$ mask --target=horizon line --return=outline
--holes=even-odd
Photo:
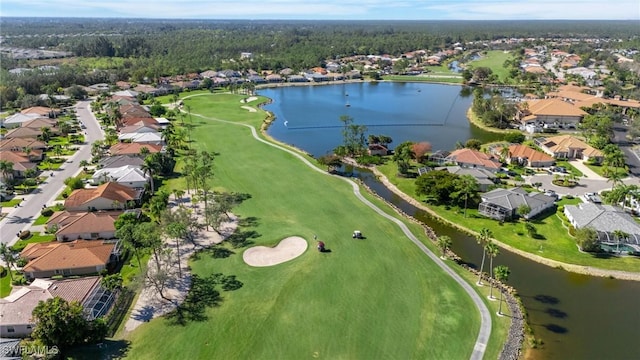
[[[334,18],[313,19],[299,18],[196,18],[183,18],[143,17],[109,16],[105,17],[101,16],[40,16],[36,15],[24,16],[4,16],[0,15],[0,20],[5,19],[99,19],[148,20],[173,20],[212,21],[342,21],[357,22],[376,21],[385,22],[404,21],[425,22],[432,21],[451,22],[455,21],[476,22],[499,21],[538,21],[542,22],[559,21],[581,22],[594,21],[636,21],[640,22],[640,18],[630,18],[626,19],[608,18],[578,19],[556,18],[558,19],[522,19],[518,18],[508,19],[418,19],[360,19]]]

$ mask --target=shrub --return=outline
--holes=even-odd
[[[22,240],[24,240],[30,237],[31,235],[30,231],[29,230],[25,230],[19,233],[19,238]]]
[[[62,197],[65,199],[68,198],[69,195],[66,191],[62,193]]]
[[[28,284],[26,278],[22,275],[17,275],[19,276],[14,276],[14,278],[12,282],[12,285],[17,286]]]
[[[7,274],[7,269],[5,267],[1,266],[0,267],[0,278],[6,276]]]
[[[20,267],[24,267],[28,262],[28,259],[23,257],[21,257],[16,260],[16,266]]]
[[[48,207],[41,210],[41,215],[46,217],[50,217],[54,212],[54,210]]]

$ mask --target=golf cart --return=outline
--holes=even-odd
[[[362,239],[363,237],[362,233],[359,230],[355,230],[352,235],[352,238],[357,239]]]

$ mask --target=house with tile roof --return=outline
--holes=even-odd
[[[580,122],[587,113],[574,104],[555,98],[548,99],[528,100],[524,106],[520,105],[520,110],[517,115],[518,120],[521,122],[522,128],[530,132],[533,130],[541,131],[542,128],[548,128],[575,129]]]
[[[507,162],[511,164],[516,164],[521,166],[536,167],[547,167],[551,166],[555,163],[555,159],[551,156],[543,152],[538,151],[526,145],[518,144],[511,144],[508,148]],[[504,146],[499,146],[492,149],[494,155],[501,156]]]
[[[441,171],[443,170],[448,172],[459,176],[468,175],[473,177],[477,182],[479,187],[478,190],[482,192],[488,191],[492,187],[496,185],[496,178],[495,173],[489,171],[482,168],[469,168],[457,166],[445,166],[441,167],[436,167],[432,170]]]
[[[140,169],[140,167],[131,165],[125,165],[117,168],[113,167],[100,169],[94,172],[92,176],[92,183],[95,185],[101,184],[105,182],[114,182],[135,189],[144,189],[147,184],[151,181],[151,176]]]
[[[36,119],[29,120],[21,124],[21,127],[27,127],[39,130],[43,128],[48,128],[52,130],[52,132],[57,132],[56,126],[57,124],[55,119],[45,118],[34,118]]]
[[[445,159],[447,163],[454,163],[461,167],[480,168],[495,172],[502,167],[502,163],[495,157],[473,149],[463,148],[452,151]]]
[[[117,156],[112,156],[101,159],[98,165],[98,169],[117,168],[129,165],[134,166],[139,168],[144,163],[144,159],[140,157],[123,155],[115,155]]]
[[[577,229],[589,227],[593,228],[598,234],[598,240],[602,242],[614,243],[618,241],[613,233],[618,230],[622,231],[628,235],[626,239],[621,239],[622,242],[632,245],[638,246],[637,250],[640,250],[640,225],[635,221],[633,217],[620,208],[609,205],[602,205],[589,202],[575,205],[565,205],[564,212],[572,226]]]
[[[480,195],[482,200],[478,209],[480,214],[501,221],[507,221],[515,218],[519,215],[517,212],[518,208],[523,205],[528,205],[531,210],[528,214],[524,215],[524,219],[530,219],[550,209],[554,208],[555,204],[555,198],[542,193],[534,192],[530,193],[519,187],[508,189],[498,188]]]
[[[29,121],[34,119],[41,118],[41,116],[36,114],[27,114],[17,113],[0,120],[0,125],[8,129],[20,127],[23,122]]]
[[[26,246],[20,254],[20,257],[28,260],[27,264],[23,267],[23,272],[25,276],[31,279],[38,278],[46,278],[58,275],[64,276],[97,274],[106,269],[109,264],[117,259],[120,249],[117,241],[81,240],[76,240],[69,242],[30,243]]]
[[[149,117],[128,117],[120,120],[119,127],[123,128],[131,126],[151,126],[151,127],[159,125],[157,120],[155,118]]]
[[[20,178],[25,177],[27,170],[32,169],[37,170],[37,164],[31,161],[29,157],[27,157],[25,153],[12,151],[2,150],[0,153],[0,160],[8,162],[13,165],[13,174],[6,174],[6,179],[4,174],[0,173],[0,178],[5,181],[15,178]]]
[[[162,134],[156,131],[151,132],[140,132],[123,133],[118,136],[118,140],[124,142],[142,143],[149,144],[163,145],[164,143]]]
[[[60,111],[60,110],[47,107],[39,106],[34,106],[36,107],[31,107],[21,110],[21,112],[20,113],[29,115],[30,114],[36,115],[42,117],[54,117],[61,112]]]
[[[35,139],[42,134],[42,131],[39,129],[27,127],[19,127],[8,131],[3,137],[7,139],[14,138],[30,138]]]
[[[49,232],[55,230],[56,241],[64,241],[80,239],[88,240],[103,239],[111,239],[115,238],[115,227],[114,223],[123,212],[119,210],[88,212],[73,212],[64,210],[56,212],[50,217],[45,226]]]
[[[10,295],[0,299],[0,338],[22,338],[30,336],[35,325],[33,319],[32,312],[39,303],[58,296],[68,302],[76,301],[83,306],[86,317],[90,320],[106,315],[111,307],[115,299],[113,294],[101,286],[100,277],[93,276],[70,279],[57,280],[45,279],[35,279],[29,286],[14,287]]]
[[[66,210],[71,211],[103,210],[124,209],[128,203],[132,201],[136,203],[139,201],[143,191],[131,188],[124,185],[113,182],[108,182],[94,188],[87,188],[74,190],[65,200],[64,206]]]
[[[110,147],[109,152],[111,156],[121,155],[134,156],[139,156],[142,148],[145,148],[151,153],[163,152],[163,146],[161,145],[141,143],[119,143]]]
[[[535,141],[538,146],[545,152],[557,159],[571,159],[592,160],[600,163],[603,160],[604,154],[599,150],[592,147],[581,140],[571,135],[561,135],[547,138],[537,138]]]
[[[43,142],[32,138],[13,138],[11,139],[4,139],[0,140],[0,151],[12,151],[17,153],[23,156],[28,156],[25,152],[26,149],[30,149],[30,153],[28,157],[31,161],[37,161],[42,160],[44,151],[47,149],[47,145]]]

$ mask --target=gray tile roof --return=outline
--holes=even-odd
[[[610,205],[602,205],[591,203],[583,203],[576,205],[565,205],[565,211],[574,219],[576,228],[593,227],[596,231],[611,233],[617,230],[620,230],[630,235],[635,235],[640,236],[640,225],[634,221],[632,217],[621,209]]]
[[[475,178],[478,182],[478,184],[492,185],[495,183],[491,180],[495,178],[495,174],[489,171],[482,168],[467,168],[459,166],[447,166],[443,167],[437,167],[433,170],[445,170],[452,174],[459,175],[457,176],[469,175]]]
[[[498,188],[481,195],[483,202],[488,202],[497,205],[506,209],[515,210],[523,204],[527,204],[532,210],[540,207],[541,206],[547,206],[555,201],[553,197],[540,193],[535,192],[529,193],[523,189],[518,187],[519,188],[507,189]]]

